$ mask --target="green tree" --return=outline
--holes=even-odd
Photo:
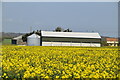
[[[58,27],[54,30],[57,32],[63,32],[64,29],[60,27]]]
[[[64,32],[72,32],[72,30],[70,30],[69,28],[63,31]]]
[[[107,43],[107,41],[101,41],[101,46],[108,46]]]

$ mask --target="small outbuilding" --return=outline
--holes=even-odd
[[[21,45],[25,44],[25,42],[23,42],[22,37],[22,35],[19,36],[12,39],[12,44]]]
[[[119,40],[118,42],[118,38],[106,38],[107,45],[110,46],[118,46]]]

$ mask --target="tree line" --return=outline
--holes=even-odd
[[[40,36],[41,36],[41,30],[36,30],[38,31],[33,31],[29,33],[26,33],[26,34],[22,36],[22,39],[25,43],[27,41],[27,37],[33,34],[34,33]],[[72,30],[68,29],[70,28],[64,29],[61,27],[56,27],[58,28],[54,28],[56,29],[52,31],[57,32],[72,32]]]

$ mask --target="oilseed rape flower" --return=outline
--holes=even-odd
[[[120,62],[119,61],[120,59],[118,55],[118,48],[110,47],[112,48],[104,47],[106,48],[100,47],[102,48],[94,47],[95,48],[87,47],[70,47],[64,46],[66,47],[54,46],[46,46],[48,47],[42,46],[19,46],[5,45],[3,46],[2,47],[2,76],[0,76],[4,79],[8,78],[13,79],[18,79],[18,78],[22,79],[31,78],[38,79],[42,78],[49,79],[47,78],[58,79],[62,79],[66,78],[70,79],[75,78],[119,78],[119,74],[118,70],[120,70],[119,66]]]

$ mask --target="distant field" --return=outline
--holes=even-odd
[[[11,39],[4,39],[2,42],[3,45],[6,45],[11,44]]]
[[[114,78],[118,78],[120,74],[119,75],[118,70],[120,70],[120,68],[118,67],[120,63],[120,59],[118,56],[118,48],[99,48],[93,47],[95,48],[85,47],[57,47],[33,46],[9,46],[5,45],[7,46],[2,46],[2,50],[3,50],[2,54],[3,58],[2,69],[3,73],[2,76],[3,78],[20,79],[26,78],[29,80],[29,78],[38,79],[38,80],[42,78],[60,79],[67,78],[71,79],[74,78]]]

